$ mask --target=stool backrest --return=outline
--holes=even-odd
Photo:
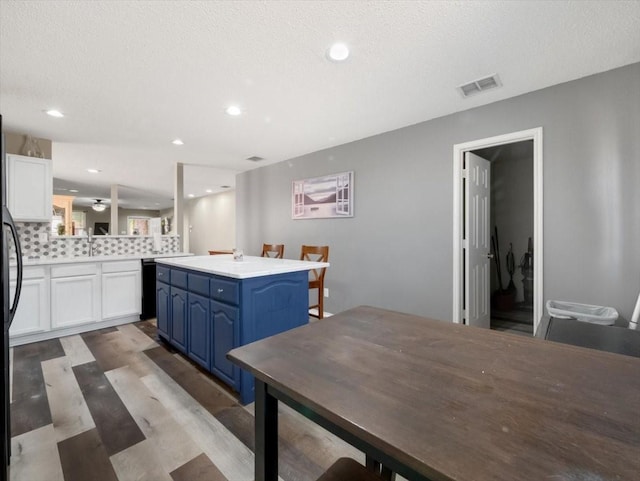
[[[329,246],[313,246],[303,245],[301,248],[300,260],[320,262],[328,262],[329,254]],[[313,280],[323,280],[326,272],[326,268],[322,268],[320,269],[314,269],[310,270]]]
[[[262,252],[261,257],[283,258],[284,250],[284,244],[263,244]]]

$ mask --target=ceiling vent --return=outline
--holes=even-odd
[[[264,160],[265,159],[259,156],[252,156],[245,159],[251,161],[256,162]]]
[[[493,75],[464,84],[458,87],[458,89],[462,96],[465,98],[490,89],[501,86],[502,84],[497,74],[493,74]]]

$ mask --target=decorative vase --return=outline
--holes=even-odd
[[[26,135],[25,141],[21,150],[21,154],[27,156],[32,157],[43,158],[44,156],[37,139],[35,139],[29,135]]]

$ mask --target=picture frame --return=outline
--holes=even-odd
[[[350,218],[354,216],[354,171],[348,171],[323,176],[293,181],[291,195],[291,214],[293,220],[328,218]]]

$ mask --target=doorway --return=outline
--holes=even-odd
[[[543,265],[542,222],[542,127],[495,137],[454,145],[454,215],[453,318],[454,322],[490,328],[492,293],[506,294],[510,278],[509,273],[520,265],[522,274],[528,273],[528,281],[520,283],[520,296],[511,299],[519,301],[518,307],[531,306],[533,311],[533,333],[536,333],[543,310],[542,271]],[[494,228],[496,217],[491,215],[491,205],[498,205],[491,195],[491,161],[508,162],[509,153],[528,148],[532,151],[533,190],[529,205],[533,205],[533,232],[525,235],[531,238],[531,242],[527,242],[525,254],[535,253],[535,258],[523,255],[522,241],[512,233],[510,225],[505,231],[510,239],[500,238]],[[498,269],[493,256],[497,255],[495,241],[500,243],[502,290],[496,286]],[[515,242],[513,250],[519,252],[517,260],[515,251],[511,257],[514,262],[506,269],[506,256],[509,246]],[[513,170],[514,165],[509,165],[500,175],[501,183],[509,180],[504,174],[505,170]],[[506,306],[503,294],[500,306],[502,312],[516,306]],[[511,312],[517,318],[530,314]],[[499,213],[498,217],[504,224],[504,215]],[[493,276],[494,280],[493,289],[490,282]]]

